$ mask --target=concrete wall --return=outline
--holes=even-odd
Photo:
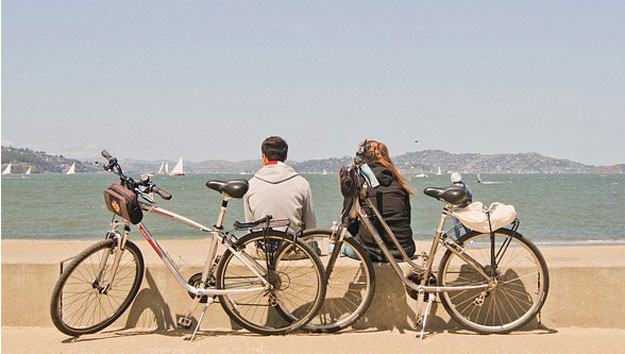
[[[551,284],[547,301],[541,313],[542,324],[548,328],[569,327],[588,327],[625,328],[625,267],[607,267],[550,267]],[[53,287],[59,275],[59,264],[2,263],[2,326],[52,326],[50,315],[50,298]],[[149,264],[136,300],[126,312],[113,326],[120,327],[138,327],[172,331],[176,326],[177,317],[184,315],[191,300],[163,265]],[[415,301],[407,297],[402,284],[387,264],[377,264],[375,268],[376,278],[376,293],[370,309],[354,327],[361,329],[367,328],[382,329],[413,329]],[[204,329],[236,328],[225,314],[219,305],[215,304],[208,309],[203,325]],[[441,306],[435,304],[435,316],[428,321],[428,330],[452,330],[460,328],[449,317]],[[183,271],[185,278],[199,270],[191,268]],[[533,321],[525,328],[530,329],[537,327],[537,322]]]

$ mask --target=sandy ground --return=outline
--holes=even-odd
[[[381,331],[359,332],[343,332],[332,335],[295,334],[284,336],[261,336],[244,332],[200,332],[194,343],[188,341],[189,333],[171,332],[111,331],[83,337],[73,341],[53,328],[26,328],[2,327],[2,353],[196,353],[200,352],[221,353],[339,353],[477,353],[481,354],[494,353],[625,353],[625,329],[583,329],[579,328],[545,329],[501,335],[478,335],[470,332],[442,333],[430,334],[420,343],[416,332]]]

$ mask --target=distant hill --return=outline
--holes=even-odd
[[[440,167],[442,171],[454,171],[474,173],[591,173],[594,167],[565,159],[559,159],[545,156],[534,152],[530,153],[506,154],[490,154],[466,153],[454,154],[439,150],[424,150],[426,151],[411,152],[395,157],[394,161],[402,171],[421,172],[421,161],[423,165],[423,170],[428,173],[434,173]]]
[[[392,158],[394,162],[405,174],[424,172],[430,174],[436,173],[439,167],[444,174],[453,171],[469,173],[592,173],[608,174],[625,174],[625,164],[606,166],[598,166],[588,165],[566,159],[559,159],[542,155],[537,153],[497,154],[462,153],[456,154],[438,150],[426,150],[406,153]],[[9,162],[13,162],[13,171],[18,173],[26,170],[29,166],[33,166],[33,173],[65,172],[74,161],[78,172],[87,172],[100,171],[93,164],[63,157],[62,155],[49,155],[43,152],[2,146],[2,169]],[[249,160],[234,162],[223,160],[209,160],[201,162],[185,161],[185,173],[210,173],[251,174],[258,170],[262,165],[260,160]],[[347,156],[339,158],[316,159],[299,162],[289,160],[288,164],[301,173],[336,173],[341,166],[349,165],[352,158]],[[118,156],[125,171],[135,173],[157,172],[162,162],[168,162],[171,169],[177,161],[159,160],[150,161],[131,159],[123,159],[123,156]]]
[[[78,160],[66,158],[62,155],[51,155],[41,151],[35,151],[25,148],[18,148],[1,146],[1,155],[2,169],[3,171],[8,163],[12,163],[12,173],[24,173],[29,167],[33,167],[31,173],[65,173],[73,163],[77,163],[75,169],[77,173],[84,172],[94,172],[99,170],[92,164],[84,163]]]
[[[625,164],[616,164],[618,165],[606,166],[602,166],[594,167],[591,169],[591,173],[610,174],[625,174]]]
[[[406,174],[425,172],[429,174],[435,174],[440,166],[443,173],[454,171],[469,173],[589,173],[616,174],[625,173],[625,164],[609,166],[592,166],[565,159],[559,159],[542,155],[537,153],[495,154],[464,153],[456,154],[438,150],[426,150],[407,153],[393,157],[394,163]],[[252,173],[258,170],[262,165],[260,160],[249,160],[234,162],[222,160],[209,160],[197,163],[185,161],[185,171],[189,173]],[[301,173],[336,173],[340,167],[351,164],[352,157],[347,156],[340,158],[315,159],[300,162],[288,160],[288,164]],[[162,162],[169,162],[170,169],[177,161],[152,161],[122,160],[127,171],[143,172],[156,171]]]

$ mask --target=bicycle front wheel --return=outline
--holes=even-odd
[[[236,246],[237,252],[235,256],[229,249],[223,254],[217,270],[217,288],[229,290],[257,288],[264,286],[255,272],[270,284],[268,290],[251,292],[234,292],[218,297],[225,312],[237,323],[248,330],[265,335],[287,333],[303,327],[318,311],[324,299],[326,286],[323,266],[315,252],[303,242],[286,233],[270,230],[267,235],[263,232],[253,232],[239,239]]]
[[[440,299],[445,309],[455,321],[469,329],[482,333],[506,333],[522,327],[534,318],[545,302],[549,286],[549,277],[546,263],[541,253],[533,243],[518,233],[507,229],[500,229],[494,233],[494,245],[496,270],[495,280],[488,289],[477,289],[440,293]],[[488,284],[489,281],[457,255],[447,250],[441,259],[438,274],[438,285],[447,287]],[[470,256],[482,265],[485,272],[490,275],[492,269],[491,252],[491,235],[487,233],[468,232],[456,241],[464,250],[463,254]]]
[[[304,242],[321,250],[322,262],[326,268],[327,288],[325,299],[323,304],[317,315],[306,325],[305,329],[317,332],[334,332],[348,327],[356,322],[368,309],[372,301],[375,288],[375,276],[373,264],[366,250],[354,239],[350,237],[344,239],[342,247],[335,248],[333,243],[330,244],[331,230],[317,229],[311,229],[304,232],[301,237]],[[328,264],[334,252],[337,253],[332,269],[328,270]]]
[[[76,336],[93,333],[101,330],[113,323],[128,307],[136,295],[142,280],[144,269],[143,257],[139,249],[134,243],[127,241],[124,249],[112,284],[108,284],[111,274],[115,257],[117,252],[116,241],[112,239],[108,239],[99,242],[86,249],[74,258],[56,283],[51,300],[51,314],[52,320],[57,329],[63,333],[72,336]]]

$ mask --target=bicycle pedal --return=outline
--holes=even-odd
[[[182,328],[187,329],[191,328],[192,323],[192,319],[190,318],[180,317],[178,320],[178,325]]]

